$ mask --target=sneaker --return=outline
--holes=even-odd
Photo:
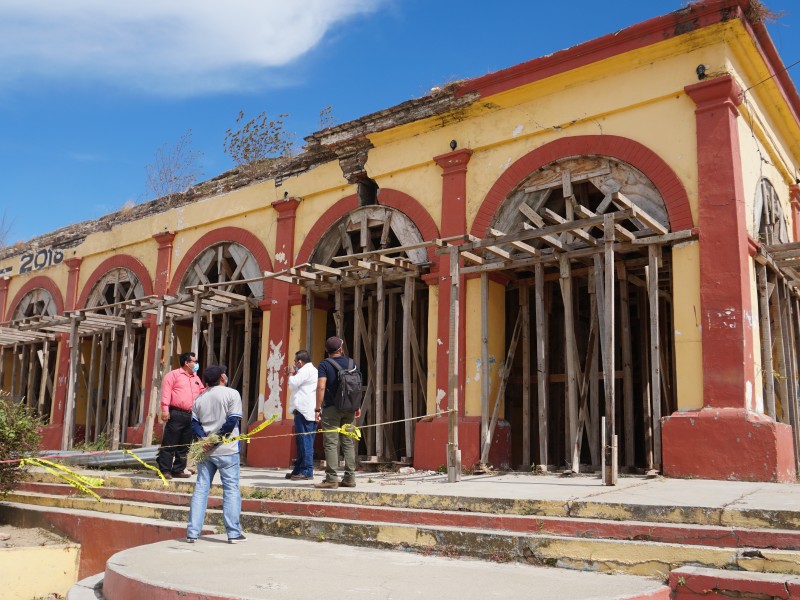
[[[352,488],[356,487],[356,483],[355,478],[345,478],[339,483],[339,487]]]
[[[339,483],[336,481],[328,481],[326,480],[319,483],[314,484],[314,487],[320,489],[334,489],[339,487]]]
[[[191,476],[191,474],[187,472],[180,472],[182,473],[174,474],[173,477],[176,478],[190,478]]]
[[[296,480],[294,481],[301,480],[310,480],[313,478],[310,476],[308,476],[300,474],[295,474],[297,475],[292,475],[288,478],[291,480]]]
[[[238,536],[233,538],[228,538],[228,543],[231,544],[235,544],[244,542],[248,539],[242,533]]]
[[[186,539],[186,543],[193,544],[197,541],[197,538],[187,537]]]

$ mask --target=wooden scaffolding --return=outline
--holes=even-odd
[[[616,483],[618,464],[617,432],[622,429],[625,463],[633,465],[635,418],[642,420],[647,468],[658,468],[660,461],[660,418],[670,407],[671,381],[671,331],[665,328],[663,302],[671,300],[670,277],[662,278],[664,247],[693,238],[690,231],[670,233],[665,226],[616,191],[594,212],[568,197],[566,218],[545,207],[518,206],[525,219],[519,232],[490,231],[486,239],[473,238],[442,250],[451,254],[451,281],[457,285],[461,275],[479,274],[481,289],[482,388],[481,461],[486,464],[501,406],[520,407],[522,436],[521,466],[528,469],[532,463],[532,422],[538,443],[538,464],[545,468],[551,464],[554,438],[564,438],[564,461],[573,472],[580,472],[584,438],[588,441],[592,464],[599,464],[605,484]],[[517,291],[517,314],[501,369],[498,393],[490,399],[488,324],[489,273],[501,273],[512,280],[508,287]],[[632,347],[630,287],[641,289],[639,305],[647,317],[638,319],[642,347]],[[521,374],[518,397],[507,397],[508,385],[516,363]],[[561,323],[552,308],[557,303],[551,289],[555,284],[560,292]],[[632,355],[639,351],[648,358],[634,374]],[[634,381],[641,383],[638,401],[634,394]],[[582,285],[584,301],[576,297],[577,285]],[[451,303],[457,302],[458,292],[451,292]],[[622,403],[617,402],[619,386],[622,390]],[[564,372],[554,372],[556,362]]]

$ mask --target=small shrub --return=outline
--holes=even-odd
[[[21,459],[39,450],[41,437],[38,431],[42,424],[33,411],[21,402],[14,402],[8,392],[0,391],[0,497],[4,496],[18,485],[24,478],[26,469],[15,462],[2,462]]]

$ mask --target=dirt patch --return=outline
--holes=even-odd
[[[69,539],[60,536],[52,532],[38,528],[22,528],[9,525],[4,525],[0,524],[0,548],[27,547],[55,545],[71,543]]]

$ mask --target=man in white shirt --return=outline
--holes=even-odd
[[[292,472],[286,474],[286,479],[297,480],[311,480],[313,476],[313,458],[314,440],[317,427],[316,414],[316,392],[318,372],[311,362],[309,353],[305,350],[301,350],[295,353],[294,363],[288,370],[290,374],[288,382],[291,393],[289,404],[289,411],[294,417],[297,456]]]

